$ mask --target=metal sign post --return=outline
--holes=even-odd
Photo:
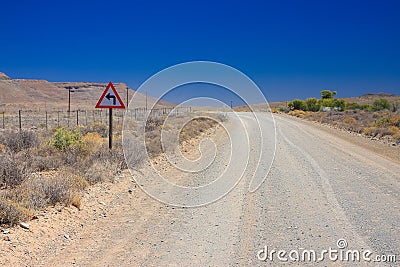
[[[112,109],[117,108],[123,109],[126,107],[125,106],[121,99],[111,81],[107,86],[101,97],[96,105],[96,108],[109,108],[109,149],[112,149],[112,130],[113,126]]]
[[[112,149],[112,135],[113,137],[112,130],[113,126],[112,125],[112,108],[109,108],[109,149]]]

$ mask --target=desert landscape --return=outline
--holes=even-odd
[[[328,1],[208,1],[70,1],[1,1],[0,26],[0,266],[14,267],[59,266],[171,267],[180,266],[243,266],[400,267],[400,0],[373,1],[342,0]]]
[[[385,194],[376,189],[389,183],[396,189],[399,164],[398,127],[398,105],[400,96],[378,94],[343,100],[356,108],[342,110],[312,111],[296,109],[290,101],[245,107],[236,107],[236,112],[195,107],[179,114],[166,115],[155,113],[144,121],[143,128],[146,153],[139,146],[141,117],[133,117],[122,111],[114,119],[120,122],[115,125],[113,151],[107,148],[108,125],[107,118],[75,124],[36,127],[25,122],[22,130],[15,127],[2,129],[0,135],[1,160],[0,219],[2,238],[0,249],[0,264],[12,266],[41,266],[56,265],[67,266],[110,265],[127,266],[158,265],[164,262],[177,262],[181,265],[201,265],[222,262],[243,265],[256,265],[257,257],[244,257],[258,248],[262,241],[253,235],[255,229],[266,229],[268,235],[288,236],[282,229],[293,229],[295,238],[292,243],[311,242],[317,233],[320,248],[343,235],[355,244],[362,245],[379,253],[382,241],[391,248],[384,253],[395,255],[398,239],[389,226],[396,224],[396,198],[393,191],[378,198],[374,210],[363,206],[357,207],[378,219],[368,223],[347,206],[351,199],[347,190],[333,191],[332,186],[353,188],[355,182],[362,186],[357,193],[357,197],[368,197],[370,188],[375,188],[375,194]],[[152,175],[152,167],[179,186],[197,186],[205,184],[226,166],[241,168],[240,160],[228,156],[231,150],[228,144],[241,144],[244,156],[247,145],[239,129],[244,121],[246,131],[252,141],[258,143],[257,123],[261,119],[261,127],[276,128],[278,145],[270,175],[262,190],[250,195],[242,190],[250,183],[249,178],[258,166],[251,153],[244,177],[229,195],[216,203],[194,209],[170,206],[150,197],[141,183],[143,177]],[[46,106],[49,110],[65,108],[62,100],[70,87],[82,91],[83,99],[75,99],[76,103],[87,102],[94,103],[94,91],[98,95],[105,83],[55,83],[13,80],[3,76],[3,90],[32,91],[31,95],[16,101],[10,97],[2,99],[5,110],[24,110],[28,101],[35,101],[35,95],[40,95],[38,103],[54,103]],[[288,195],[284,207],[278,207],[275,198],[297,190],[297,183],[308,183],[317,203],[323,202],[327,209],[323,219],[327,225],[322,228],[307,215],[311,210],[306,206],[302,207],[303,215],[297,214],[301,194]],[[179,154],[191,161],[181,163],[191,168],[213,157],[213,147],[200,144],[206,139],[212,140],[217,153],[210,166],[194,176],[176,169],[174,165],[183,160]],[[305,166],[309,179],[301,175],[302,169],[295,169],[296,176],[289,174],[287,163],[296,159],[306,160]],[[369,180],[329,180],[325,177],[347,177],[342,174],[354,168]],[[169,139],[162,141],[163,130],[179,136],[177,148]],[[126,134],[139,136],[136,142],[123,142],[124,123],[129,126]],[[296,214],[300,219],[294,225],[281,208]],[[374,235],[376,226],[386,238],[368,239],[364,235]],[[267,221],[262,210],[255,210],[255,206],[263,206],[266,200],[269,204]],[[380,110],[372,109],[383,98],[390,104]],[[329,155],[334,154],[342,158],[347,152],[346,161],[351,161],[351,167]],[[187,251],[187,257],[178,258],[169,251]],[[231,253],[215,253],[215,246],[222,252],[238,242]],[[213,214],[213,220],[202,224],[204,214]],[[269,152],[270,147],[255,147],[249,144],[254,153],[262,148]],[[315,225],[316,229],[306,235],[306,225]],[[372,170],[379,173],[379,184],[370,174]],[[212,247],[203,247],[204,237],[213,243]],[[174,105],[165,102],[155,107],[163,109]],[[378,211],[394,215],[391,219],[375,213]],[[284,245],[280,239],[273,239],[276,246]],[[377,134],[371,135],[368,127],[374,127]],[[129,152],[122,150],[127,143],[130,147]],[[197,236],[191,229],[202,229]],[[275,144],[270,136],[266,138],[271,145]],[[117,88],[122,89],[126,86],[121,82]],[[149,156],[150,161],[145,161],[145,153]],[[304,132],[302,136],[297,135],[298,130]],[[275,114],[269,118],[262,114]],[[338,224],[342,231],[334,230]],[[325,188],[320,191],[319,182]],[[340,171],[339,164],[346,167]],[[323,166],[330,166],[327,172]],[[295,177],[303,177],[300,182]]]

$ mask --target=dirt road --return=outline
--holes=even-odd
[[[280,261],[276,253],[263,261],[265,246],[270,250],[300,251],[314,250],[319,259],[322,251],[346,246],[343,250],[371,251],[370,258],[374,260],[376,255],[397,255],[397,263],[390,263],[388,266],[398,266],[400,258],[400,165],[368,150],[297,119],[276,116],[276,153],[270,173],[257,191],[250,193],[248,188],[257,160],[252,156],[259,148],[255,146],[251,148],[249,167],[236,187],[223,198],[211,204],[195,208],[180,208],[163,204],[151,198],[137,188],[131,194],[127,192],[127,183],[122,183],[108,195],[105,209],[108,216],[97,220],[91,220],[90,216],[82,217],[85,226],[76,230],[72,240],[60,247],[60,242],[52,242],[52,248],[41,250],[27,265],[64,266],[276,266],[282,265],[307,266],[367,266],[362,258],[358,264],[344,260],[330,260],[326,253],[322,262],[306,261],[293,262],[288,254],[280,256],[288,262]],[[240,166],[240,162],[228,161],[231,147],[225,134],[216,133],[217,155],[207,170],[198,174],[188,173],[174,177],[183,185],[201,185],[208,182],[228,164]],[[257,138],[259,129],[251,115],[243,112],[240,116],[246,127],[249,139]],[[261,120],[262,127],[270,127],[273,133],[273,122],[269,119]],[[161,161],[158,168],[173,175],[176,170],[164,166]],[[214,156],[213,152],[203,150],[203,158]],[[243,139],[247,136],[231,136],[231,140]],[[369,266],[386,266],[382,263],[372,262]],[[232,130],[230,135],[239,135],[243,132]],[[146,167],[141,172],[134,175],[146,175]],[[238,127],[232,118],[231,127]],[[233,151],[232,155],[245,152]]]

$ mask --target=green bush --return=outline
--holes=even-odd
[[[284,106],[279,106],[278,109],[280,112],[284,112],[285,113],[289,112],[289,111],[288,107]]]
[[[356,103],[348,103],[346,107],[348,110],[361,109],[362,109],[362,106]]]
[[[82,138],[82,134],[77,130],[72,131],[68,129],[61,127],[62,128],[57,128],[54,134],[52,139],[52,143],[54,147],[61,151],[64,151],[71,146],[73,146],[83,144]]]
[[[317,99],[315,98],[309,98],[305,101],[307,108],[307,110],[310,111],[316,112],[320,110],[320,105]]]
[[[346,105],[346,109],[351,110],[357,109],[361,110],[370,111],[374,111],[374,108],[370,105],[367,104],[361,105],[357,103],[349,103]]]
[[[383,117],[381,118],[376,120],[373,124],[373,126],[377,127],[381,127],[388,126],[390,122],[390,121],[389,117]]]
[[[307,106],[305,102],[305,101],[297,99],[293,100],[293,101],[288,103],[289,108],[293,110],[300,110],[307,111]]]
[[[321,99],[319,102],[320,106],[325,107],[336,108],[340,111],[344,111],[346,108],[346,103],[344,100],[340,99],[337,99],[331,98],[329,99]]]
[[[373,103],[373,109],[376,111],[384,110],[385,109],[390,110],[391,108],[391,106],[388,100],[383,98],[381,99],[375,100]]]
[[[362,110],[370,112],[374,111],[373,107],[370,105],[364,104],[366,105],[362,105],[361,108]]]

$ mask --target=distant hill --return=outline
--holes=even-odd
[[[379,97],[383,98],[388,97],[397,97],[397,95],[393,94],[386,93],[382,92],[378,93],[368,93],[360,96],[360,98],[364,98]]]
[[[106,83],[86,82],[49,82],[45,80],[13,79],[9,78],[6,74],[0,72],[0,110],[5,109],[68,109],[68,91],[71,90],[71,110],[82,109],[94,109],[99,98],[107,85]],[[130,88],[124,83],[115,82],[114,85],[125,104],[126,104],[126,90],[128,87],[129,97],[129,101],[136,92]],[[146,95],[138,93],[136,107],[134,108],[143,108],[146,104]],[[165,101],[160,101],[158,106],[172,106],[175,104]],[[156,102],[155,98],[148,96],[147,98],[148,106]]]

